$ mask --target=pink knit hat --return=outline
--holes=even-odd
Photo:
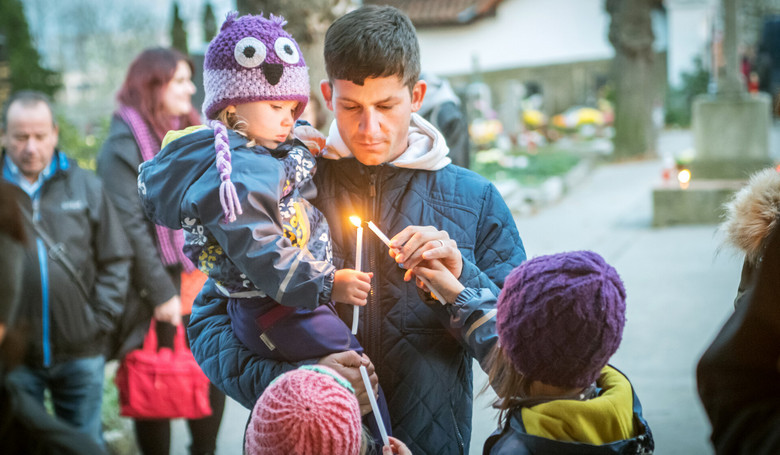
[[[356,455],[360,453],[362,429],[361,418],[358,402],[350,383],[333,370],[320,364],[302,367],[284,374],[275,379],[257,401],[246,431],[245,450],[248,455],[312,455],[321,454]]]

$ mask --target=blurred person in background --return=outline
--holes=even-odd
[[[129,66],[125,80],[117,95],[119,106],[112,119],[108,137],[97,157],[97,171],[122,218],[134,255],[131,273],[131,284],[126,311],[117,337],[116,356],[120,358],[131,350],[141,346],[152,317],[157,320],[157,333],[160,346],[172,346],[176,325],[188,322],[192,300],[206,279],[182,253],[183,232],[154,225],[145,218],[137,190],[138,166],[159,153],[162,139],[168,131],[200,124],[199,117],[190,100],[196,89],[192,81],[193,63],[177,50],[165,48],[151,48],[143,51]],[[205,418],[187,421],[193,441],[190,450],[193,455],[214,453],[225,400],[224,395],[211,385],[210,398],[213,415]],[[137,442],[143,454],[168,454],[170,449],[170,419],[134,419]]]
[[[127,290],[131,251],[119,219],[98,178],[92,173],[82,169],[57,148],[58,130],[50,100],[41,92],[21,91],[10,97],[3,111],[2,140],[4,149],[1,163],[3,180],[11,184],[10,193],[20,208],[27,238],[18,319],[30,327],[26,334],[28,350],[22,366],[9,373],[8,381],[42,405],[45,391],[49,389],[55,415],[102,445],[101,409],[107,340],[122,312]]]
[[[25,249],[25,238],[21,215],[13,194],[13,187],[8,183],[0,182],[0,248],[4,253],[0,258],[0,310],[0,451],[6,455],[55,454],[101,454],[106,453],[90,437],[48,414],[43,406],[31,397],[6,383],[5,376],[21,362],[24,352],[25,336],[24,329],[13,325],[20,300]]]
[[[461,101],[455,93],[448,81],[430,73],[422,73],[419,77],[427,82],[427,90],[418,114],[427,120],[443,134],[449,150],[449,156],[453,164],[469,169],[470,157],[470,141],[468,125],[465,114],[461,107]]]

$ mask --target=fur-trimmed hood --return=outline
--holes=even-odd
[[[720,229],[726,236],[725,242],[737,248],[743,252],[750,263],[755,263],[761,256],[765,247],[768,235],[774,228],[780,215],[780,173],[772,167],[758,172],[752,175],[747,185],[735,194],[733,198],[725,205],[725,221],[721,224]]]

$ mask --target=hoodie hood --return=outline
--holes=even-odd
[[[411,117],[408,148],[398,157],[388,164],[401,168],[435,171],[441,169],[451,163],[451,159],[447,156],[449,151],[443,135],[430,123],[414,112]],[[335,119],[331,124],[323,156],[328,159],[337,160],[354,156],[340,136]]]
[[[522,409],[522,416],[526,431],[530,434],[558,441],[571,441],[595,445],[603,445],[636,437],[636,429],[634,425],[633,394],[632,386],[626,377],[610,366],[605,366],[596,384],[603,390],[599,396],[586,401],[568,400],[556,400]]]
[[[747,185],[735,194],[729,202],[725,204],[725,220],[719,228],[725,235],[725,243],[737,248],[743,252],[749,262],[755,264],[762,254],[765,248],[768,236],[774,228],[780,215],[780,174],[773,167],[758,172],[752,175]]]

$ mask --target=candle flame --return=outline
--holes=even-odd
[[[362,222],[361,218],[355,215],[349,217],[350,222],[357,227],[360,227],[362,223]]]
[[[682,169],[678,174],[678,180],[681,184],[685,184],[690,182],[691,178],[691,174],[690,170],[686,169]]]

